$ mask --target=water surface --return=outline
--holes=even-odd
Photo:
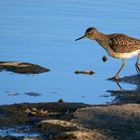
[[[140,1],[136,0],[135,1],[131,0],[124,1],[118,0],[113,1],[109,0],[107,1],[93,0],[95,1],[87,0],[88,1],[80,0],[60,0],[56,1],[44,0],[37,1],[29,0],[22,1],[16,0],[11,1],[5,0],[0,2],[0,61],[17,61],[28,62],[41,65],[42,66],[47,67],[52,70],[48,73],[33,75],[26,75],[20,74],[20,75],[9,72],[1,72],[0,75],[1,80],[0,93],[0,104],[6,104],[28,102],[33,102],[56,101],[61,98],[65,101],[72,102],[81,102],[93,104],[102,104],[110,102],[114,99],[107,91],[110,90],[116,90],[119,88],[115,82],[109,81],[107,79],[115,74],[121,65],[121,61],[108,57],[108,61],[106,63],[102,62],[102,56],[107,54],[96,42],[85,39],[76,42],[74,41],[77,37],[81,36],[88,27],[93,26],[106,33],[122,32],[135,37],[140,38],[140,27],[139,29],[140,17],[139,15],[140,11]],[[126,66],[121,73],[121,76],[132,75],[137,74],[134,65],[136,58],[128,60]],[[77,75],[73,72],[76,70],[86,70],[91,69],[96,72],[93,76],[86,75]],[[129,90],[133,90],[136,86],[129,84],[122,84],[123,88]],[[36,97],[26,93],[38,93]]]

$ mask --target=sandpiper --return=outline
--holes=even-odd
[[[122,60],[122,65],[118,71],[113,77],[109,78],[110,79],[114,80],[118,78],[119,76],[120,71],[122,70],[125,65],[125,60],[128,58],[130,58],[136,55],[138,55],[138,57],[135,64],[136,68],[137,71],[140,72],[139,63],[138,63],[140,56],[140,40],[132,37],[130,37],[127,35],[118,33],[110,34],[106,34],[99,32],[96,28],[92,27],[88,28],[83,36],[75,40],[76,41],[86,37],[87,38],[97,41],[99,45],[103,47],[111,57],[116,58],[118,58]]]

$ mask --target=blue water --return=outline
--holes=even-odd
[[[10,128],[6,127],[0,128],[0,136],[4,137],[7,136],[24,137],[36,137],[40,135],[38,132],[34,131],[34,132],[30,130],[32,128],[29,126],[18,126],[14,128]]]
[[[16,74],[9,72],[1,72],[0,75],[1,82],[0,91],[0,104],[6,104],[28,102],[43,102],[56,101],[61,98],[65,101],[72,102],[81,102],[93,104],[102,104],[112,101],[114,97],[109,96],[108,90],[114,90],[119,88],[115,83],[106,79],[112,76],[117,72],[121,64],[121,61],[108,57],[108,61],[106,63],[102,62],[102,56],[107,54],[96,42],[86,39],[75,42],[74,40],[84,34],[87,27],[94,26],[99,30],[106,33],[122,32],[135,37],[140,38],[140,26],[139,28],[140,20],[140,1],[136,0],[129,0],[125,1],[119,0],[110,0],[106,1],[94,0],[57,0],[59,1],[41,0],[37,1],[31,0],[26,0],[22,1],[16,0],[5,0],[0,2],[0,61],[17,61],[28,62],[41,65],[42,66],[47,67],[52,70],[47,73],[35,75],[30,75]],[[136,57],[132,59],[128,60],[126,66],[121,73],[121,76],[137,74],[134,65]],[[74,74],[74,70],[88,70],[89,68],[96,72],[93,76],[86,75],[78,75]],[[121,84],[126,89],[132,89],[136,86],[128,84]],[[39,93],[39,96],[28,96],[27,92],[32,92]],[[10,96],[10,93],[19,93],[15,96]],[[107,98],[103,96],[107,94]]]

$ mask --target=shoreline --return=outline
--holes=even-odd
[[[99,140],[97,139],[104,140],[112,140],[127,139],[131,140],[136,139],[140,137],[140,125],[139,127],[140,119],[140,105],[135,103],[121,104],[96,105],[91,105],[80,103],[76,103],[54,102],[48,103],[28,103],[8,105],[4,105],[0,106],[0,129],[9,128],[13,128],[18,133],[28,133],[24,136],[19,137],[7,135],[0,138],[1,139],[6,139],[10,140],[14,139],[18,140],[22,139],[26,140],[28,139],[39,140],[43,140],[47,139],[52,140],[61,140],[65,139],[67,140],[71,139],[78,140],[82,138],[85,140]],[[28,134],[33,132],[39,133],[39,135],[34,137],[28,135]],[[20,129],[19,126],[23,126]],[[28,129],[27,126],[31,126]]]

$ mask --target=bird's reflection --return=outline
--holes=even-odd
[[[115,98],[114,102],[123,103],[140,103],[140,76],[138,73],[137,75],[127,76],[122,78],[116,79],[118,80],[112,81],[116,83],[117,87],[119,87],[119,89],[117,90],[108,90],[107,92],[111,93],[111,96],[114,96]],[[131,89],[123,89],[123,83],[127,83],[132,85],[136,85],[136,88],[129,90]]]

